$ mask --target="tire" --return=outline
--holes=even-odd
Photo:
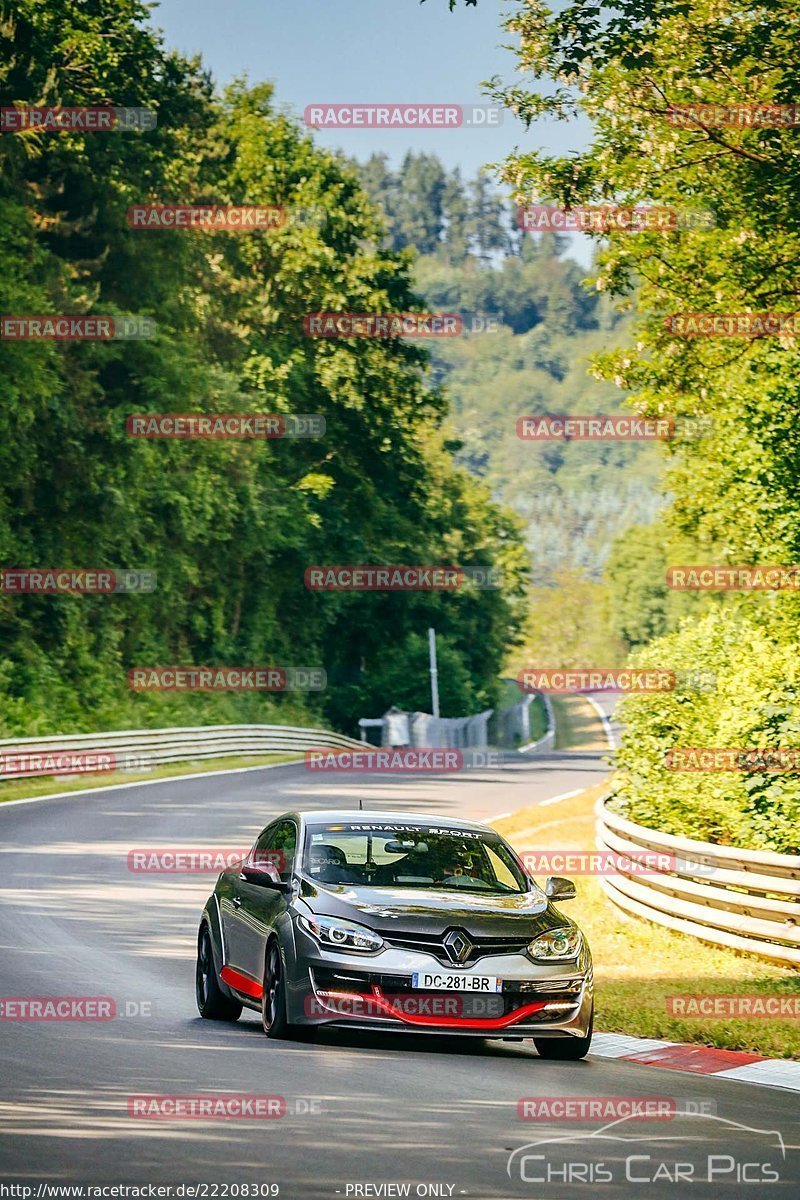
[[[284,1039],[290,1037],[294,1031],[287,1020],[284,963],[278,939],[272,938],[268,944],[265,957],[265,966],[261,1009],[263,1030],[267,1037],[275,1039]]]
[[[209,926],[204,923],[201,927],[198,939],[198,949],[195,980],[197,1006],[201,1017],[211,1020],[234,1022],[240,1017],[243,1007],[241,1003],[225,995],[220,988],[213,956]]]
[[[534,1044],[540,1057],[553,1060],[570,1061],[583,1059],[589,1051],[593,1033],[593,1011],[589,1023],[587,1036],[580,1038],[566,1036],[554,1038],[533,1038]]]

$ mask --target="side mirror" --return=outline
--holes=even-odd
[[[285,895],[292,895],[292,883],[282,881],[279,873],[275,867],[268,863],[262,863],[257,866],[252,864],[244,864],[241,869],[241,876],[248,882],[254,885],[278,891]]]
[[[553,900],[565,901],[576,897],[576,888],[574,882],[568,878],[557,876],[550,876],[546,879],[545,886],[545,894],[548,899]]]

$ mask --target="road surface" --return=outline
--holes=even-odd
[[[245,846],[280,811],[358,803],[489,818],[601,780],[607,768],[598,756],[552,753],[453,776],[349,776],[310,773],[301,765],[173,781],[0,807],[2,943],[0,996],[111,996],[120,1016],[107,1022],[0,1021],[0,1181],[4,1184],[172,1184],[192,1183],[278,1185],[281,1198],[432,1195],[477,1198],[598,1196],[634,1200],[647,1197],[795,1197],[800,1194],[798,1098],[794,1093],[597,1058],[562,1064],[540,1060],[529,1043],[467,1043],[405,1035],[382,1039],[339,1033],[321,1034],[316,1042],[268,1042],[251,1012],[231,1027],[199,1020],[193,996],[193,956],[198,916],[214,881],[207,875],[135,874],[128,869],[128,851],[141,847]],[[517,1117],[520,1098],[567,1096],[689,1099],[708,1115],[625,1125],[586,1141],[597,1122],[530,1122]],[[140,1094],[207,1095],[218,1092],[285,1096],[288,1112],[277,1120],[152,1120],[128,1116],[128,1098]],[[675,1156],[704,1177],[708,1154],[731,1157],[714,1160],[717,1183],[673,1182]],[[509,1161],[509,1155],[534,1140],[573,1137],[571,1145],[549,1144]],[[763,1175],[765,1169],[780,1172],[775,1184],[736,1182],[736,1175]],[[206,1195],[238,1195],[223,1187]],[[610,1137],[637,1139],[628,1146]]]

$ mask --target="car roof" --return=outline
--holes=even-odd
[[[351,808],[349,809],[329,809],[307,810],[283,814],[287,817],[295,817],[305,824],[338,822],[347,823],[358,822],[395,823],[399,822],[424,826],[444,826],[454,829],[479,830],[494,833],[489,827],[481,823],[446,815],[392,810]]]

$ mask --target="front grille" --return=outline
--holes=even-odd
[[[473,946],[468,956],[455,964],[448,954],[443,939],[448,931],[440,935],[412,933],[392,930],[390,934],[384,935],[384,940],[393,947],[430,954],[444,965],[468,967],[484,957],[518,953],[524,951],[531,939],[517,937],[478,937],[468,934]]]

